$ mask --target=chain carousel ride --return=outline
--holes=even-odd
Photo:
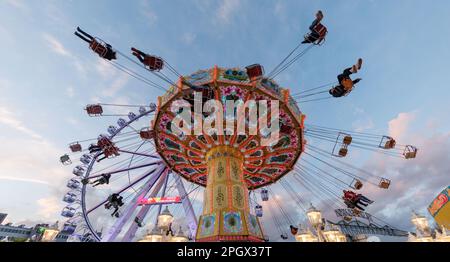
[[[68,222],[76,226],[71,241],[139,241],[138,232],[148,221],[155,226],[142,241],[247,241],[260,242],[275,239],[289,240],[300,234],[297,227],[300,216],[307,216],[307,202],[316,201],[331,209],[346,209],[345,221],[356,219],[372,201],[360,193],[369,184],[383,191],[389,189],[392,180],[373,174],[344,160],[352,149],[368,150],[395,157],[415,158],[418,149],[410,145],[399,145],[392,137],[324,127],[305,123],[306,117],[298,105],[304,103],[328,99],[336,96],[314,98],[337,86],[333,83],[291,94],[289,89],[280,87],[274,78],[300,59],[313,48],[323,43],[327,31],[319,19],[311,29],[304,42],[297,45],[269,74],[264,74],[263,66],[256,64],[243,69],[214,67],[182,77],[166,60],[132,48],[132,54],[137,60],[94,37],[85,40],[93,51],[119,70],[150,86],[165,92],[150,106],[102,104],[87,105],[86,110],[90,117],[115,116],[106,114],[109,106],[139,108],[138,113],[131,112],[107,128],[107,132],[94,139],[71,143],[69,147],[73,155],[80,155],[80,164],[73,169],[74,177],[66,184],[70,190],[63,199],[68,205],[62,212],[62,216],[69,218]],[[279,235],[274,237],[263,233],[263,225],[272,223]],[[169,89],[145,76],[139,70],[149,73],[168,84]],[[73,162],[68,153],[59,159],[66,166]],[[128,63],[117,62],[116,53]],[[352,91],[341,83],[347,96]],[[167,73],[173,74],[178,80],[172,80]],[[229,102],[242,106],[227,106]],[[320,34],[314,30],[322,27]],[[299,50],[304,43],[306,48]]]

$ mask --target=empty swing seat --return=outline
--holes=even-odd
[[[338,153],[340,157],[346,157],[348,152],[348,149],[343,147],[341,149],[340,147],[339,153]]]
[[[264,68],[259,64],[254,64],[246,67],[247,74],[251,80],[257,79],[263,76],[264,74]]]
[[[382,141],[381,139],[379,147],[385,149],[391,149],[395,148],[396,144],[396,140],[395,140],[391,137],[387,136],[383,136]]]
[[[103,113],[103,109],[101,105],[97,104],[93,104],[95,105],[87,105],[86,110],[89,116],[98,116],[102,114]]]
[[[418,149],[416,147],[409,145],[408,144],[405,148],[405,150],[403,154],[406,160],[407,159],[412,159],[416,157]]]
[[[380,180],[379,187],[379,188],[386,189],[388,189],[391,183],[391,181],[389,179],[383,178]]]
[[[363,183],[358,179],[354,179],[352,184],[351,187],[357,190],[359,190],[363,187]]]
[[[78,143],[74,143],[70,145],[69,146],[69,147],[71,151],[72,153],[73,151],[73,153],[82,151],[82,146]]]
[[[66,154],[60,157],[60,162],[64,165],[70,165],[72,162],[69,156],[69,155]]]
[[[350,135],[346,136],[345,136],[343,140],[343,144],[348,145],[350,145],[352,141],[352,136],[348,136]]]

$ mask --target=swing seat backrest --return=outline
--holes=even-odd
[[[323,24],[319,23],[314,27],[313,31],[317,33],[319,35],[319,39],[321,39],[325,38],[325,37],[327,33],[328,32],[326,27]]]
[[[363,183],[361,181],[357,180],[354,185],[354,187],[356,190],[360,190],[363,186]]]
[[[348,151],[348,149],[346,148],[341,148],[339,151],[339,156],[344,157],[347,155]]]
[[[144,61],[147,66],[148,66],[150,70],[155,71],[159,71],[163,68],[164,64],[163,60],[161,58],[154,56],[146,56]]]
[[[106,54],[108,50],[104,45],[95,40],[93,40],[90,44],[90,48],[101,57],[105,57]]]
[[[343,140],[343,144],[348,145],[350,145],[352,141],[352,137],[350,136],[345,136]]]
[[[264,75],[264,69],[261,65],[257,64],[256,64],[246,67],[247,74],[251,80],[256,79]]]

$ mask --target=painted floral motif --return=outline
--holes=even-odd
[[[206,237],[210,236],[214,234],[215,225],[216,215],[214,214],[206,216],[204,216],[202,218],[202,222],[201,226],[200,237]]]
[[[223,218],[224,220],[224,232],[228,234],[238,234],[242,232],[243,231],[241,215],[239,212],[224,212]]]

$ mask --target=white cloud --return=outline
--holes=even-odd
[[[69,98],[73,98],[75,95],[75,91],[73,87],[71,86],[67,88],[66,89],[66,93]]]
[[[41,184],[45,185],[49,185],[51,184],[47,181],[40,180],[36,179],[28,178],[15,177],[9,176],[0,175],[0,180],[18,181],[20,182],[33,183]]]
[[[185,32],[182,36],[181,39],[184,43],[188,45],[192,44],[195,40],[196,38],[196,34],[194,33]]]
[[[280,18],[285,16],[286,7],[283,1],[277,1],[275,4],[274,12],[276,16]]]
[[[128,82],[129,78],[128,75],[124,74],[121,74],[116,78],[110,86],[102,91],[102,95],[108,97],[112,97],[116,95]]]
[[[97,72],[101,75],[103,79],[109,79],[115,76],[117,71],[115,69],[112,65],[105,60],[103,59],[99,59],[97,63],[96,68]]]
[[[6,3],[9,4],[9,5],[21,10],[27,10],[27,6],[24,2],[23,0],[6,0]]]
[[[360,108],[355,108],[354,114],[359,117],[352,123],[353,130],[357,132],[363,132],[374,128],[374,123],[371,117],[366,113],[364,109]]]
[[[232,16],[233,18],[233,13],[238,9],[239,9],[241,2],[238,0],[225,0],[223,1],[222,1],[218,9],[217,13],[217,17],[222,24],[229,24],[231,21]]]
[[[425,129],[425,132],[412,127],[412,122],[416,117],[416,112],[400,113],[397,117],[389,122],[390,134],[397,138],[400,143],[411,143],[419,148],[417,158],[409,160],[394,158],[388,158],[384,156],[378,155],[368,161],[364,169],[368,170],[373,174],[391,179],[392,183],[389,190],[377,190],[372,187],[368,187],[364,190],[375,202],[369,211],[370,212],[381,215],[392,225],[405,229],[411,227],[410,221],[411,211],[415,210],[422,214],[427,215],[426,208],[442,189],[448,186],[450,169],[448,164],[450,161],[450,132],[429,134],[429,130]]]
[[[156,13],[154,11],[150,6],[148,1],[143,0],[140,2],[141,7],[140,9],[142,14],[150,26],[156,24],[158,17]]]
[[[79,73],[84,77],[87,71],[86,67],[82,61],[77,57],[72,54],[62,43],[60,43],[62,42],[52,35],[47,33],[43,33],[43,37],[46,42],[47,45],[51,51],[58,55],[68,58],[70,58],[73,65]]]
[[[411,123],[411,122],[415,120],[416,116],[417,115],[413,112],[409,112],[411,113],[401,113],[394,119],[389,122],[389,132],[390,136],[391,136],[398,139],[402,139],[404,136],[408,127]]]
[[[59,198],[55,196],[54,196],[46,198],[42,198],[36,201],[36,202],[38,206],[38,216],[41,218],[49,220],[52,219],[59,217],[59,213],[62,209],[63,205]]]
[[[53,36],[49,34],[44,33],[43,36],[43,37],[46,41],[50,49],[57,54],[61,55],[62,56],[72,57],[72,55],[64,46],[60,41]]]
[[[14,129],[25,134],[26,134],[35,139],[42,139],[42,137],[34,131],[31,129],[25,126],[22,121],[17,118],[14,114],[14,113],[5,107],[0,107],[0,124],[2,124]]]

